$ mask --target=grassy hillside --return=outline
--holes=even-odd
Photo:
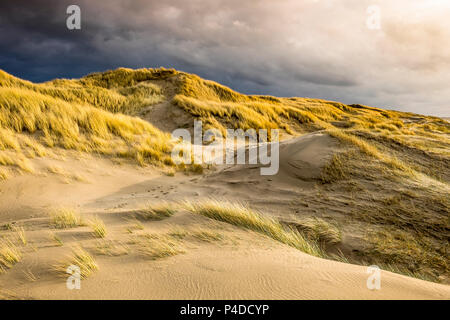
[[[449,218],[450,204],[448,195],[450,191],[450,123],[440,118],[308,98],[284,98],[243,95],[217,83],[202,79],[195,75],[164,69],[144,69],[134,70],[122,68],[71,80],[63,79],[37,84],[19,79],[0,70],[0,180],[18,171],[33,172],[33,167],[29,159],[72,150],[114,158],[123,158],[142,165],[173,166],[170,156],[171,146],[169,133],[160,131],[153,124],[138,117],[141,109],[166,103],[182,109],[189,115],[204,122],[204,129],[217,128],[225,132],[225,128],[260,129],[280,128],[285,137],[317,131],[327,132],[341,141],[343,151],[338,152],[324,169],[321,181],[316,182],[323,211],[333,220],[344,225],[358,226],[364,232],[366,247],[358,249],[362,255],[346,252],[350,261],[379,263],[427,275],[435,281],[441,275],[449,274],[448,247],[450,235]],[[304,198],[293,201],[296,210],[300,208],[303,215],[315,217],[319,214],[309,210],[307,204],[319,200],[306,194]]]
[[[36,84],[16,78],[0,70],[0,151],[0,164],[7,166],[14,166],[26,171],[33,171],[32,167],[27,163],[27,158],[47,155],[52,152],[54,147],[133,159],[143,165],[147,163],[156,164],[163,163],[171,165],[169,135],[158,130],[151,124],[138,118],[130,116],[135,109],[161,102],[164,98],[159,87],[147,80],[166,77],[176,72],[169,70],[155,70],[149,69],[133,71],[124,69],[119,69],[112,73],[94,74],[78,80],[56,80],[40,84]],[[3,169],[2,177],[8,173]]]

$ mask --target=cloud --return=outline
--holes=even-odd
[[[173,67],[221,82],[245,93],[270,94],[288,96],[306,96],[406,110],[422,113],[450,116],[449,97],[450,64],[449,23],[447,19],[450,9],[445,1],[435,1],[426,5],[420,0],[377,1],[355,0],[286,0],[282,1],[264,0],[189,0],[143,1],[110,0],[106,2],[82,0],[18,0],[0,4],[0,67],[16,75],[40,82],[55,77],[78,77],[90,72],[123,66],[130,67],[147,67],[162,66]],[[81,7],[82,31],[66,30],[66,9],[69,4],[77,4]],[[367,7],[376,3],[381,11],[381,30],[367,29]]]

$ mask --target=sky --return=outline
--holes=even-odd
[[[80,77],[89,73],[122,67],[171,67],[219,82],[243,93],[320,98],[352,104],[356,103],[378,107],[446,117],[450,116],[450,0],[176,0],[113,0],[103,1],[81,0],[1,0],[0,5],[0,68],[18,77],[39,82],[61,77],[68,78]],[[68,5],[77,4],[81,11],[81,30],[69,30],[66,25]]]

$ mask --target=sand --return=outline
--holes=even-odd
[[[134,212],[148,203],[188,199],[195,201],[211,197],[233,201],[247,201],[275,217],[289,220],[289,203],[295,198],[314,190],[314,186],[324,164],[339,147],[334,139],[325,134],[315,133],[283,142],[280,147],[280,171],[275,177],[260,176],[258,165],[223,166],[202,175],[186,175],[178,172],[173,178],[153,168],[141,168],[125,163],[120,164],[91,156],[77,159],[68,155],[65,160],[35,159],[33,164],[43,172],[48,165],[58,165],[68,174],[23,174],[0,182],[0,225],[11,223],[25,227],[28,243],[22,247],[23,259],[0,276],[0,298],[55,299],[450,299],[450,286],[429,282],[385,271],[381,272],[381,290],[367,289],[367,267],[313,257],[257,233],[190,213],[180,209],[171,217],[158,221],[140,221],[141,228],[135,228]],[[67,290],[65,277],[61,277],[51,268],[69,253],[74,245],[82,245],[95,259],[100,269],[81,282],[81,290]],[[86,220],[96,215],[105,222],[108,232],[106,239],[96,239],[88,226],[59,230],[49,226],[49,210],[59,206],[76,208]],[[147,234],[166,235],[176,230],[184,230],[189,234],[177,243],[182,253],[161,259],[149,259],[140,251],[140,242]],[[220,240],[203,241],[193,235],[200,230],[207,230],[220,234]],[[65,245],[59,246],[50,238],[49,233],[57,234]],[[108,254],[100,253],[98,249],[109,245],[112,249]],[[12,231],[0,231],[2,236],[11,235]],[[83,179],[72,178],[75,173],[82,175]]]

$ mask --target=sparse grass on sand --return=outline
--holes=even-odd
[[[301,234],[292,228],[286,227],[274,219],[266,216],[240,203],[235,203],[213,200],[212,199],[199,202],[194,202],[186,201],[182,203],[183,207],[190,212],[200,214],[207,217],[258,232],[280,242],[300,250],[300,251],[323,258],[324,254],[317,244],[304,238]]]
[[[82,279],[85,279],[98,269],[98,266],[93,257],[89,253],[79,246],[72,248],[72,255],[68,256],[66,260],[62,261],[53,267],[54,270],[62,276],[67,276],[67,268],[72,265],[80,268],[80,275]]]
[[[91,219],[90,218],[89,225],[92,229],[95,236],[99,238],[105,238],[107,234],[107,230],[105,225],[103,221],[99,218],[97,217],[95,217]]]
[[[334,225],[328,222],[323,219],[315,217],[310,217],[312,218],[307,218],[296,221],[295,225],[297,229],[301,231],[302,235],[303,235],[312,241],[319,243],[328,244],[336,244],[340,242],[342,237],[340,230]]]
[[[99,241],[96,245],[95,252],[96,250],[96,254],[111,256],[118,256],[127,255],[129,252],[129,248],[124,244],[117,241],[115,241],[99,240]]]
[[[137,210],[136,215],[137,219],[148,220],[161,220],[172,216],[176,211],[176,207],[172,204],[165,202],[158,203],[152,204],[147,204],[144,208]]]
[[[16,226],[18,227],[14,227],[14,229],[13,229],[16,233],[19,241],[21,244],[26,246],[28,242],[27,239],[24,227],[22,226]]]
[[[184,252],[180,246],[178,242],[164,235],[155,235],[145,235],[141,237],[144,240],[139,241],[139,252],[144,256],[151,259],[155,259],[164,258],[176,255]]]
[[[220,241],[224,239],[224,235],[216,231],[208,229],[202,228],[198,228],[192,232],[192,236],[197,239],[206,242]]]
[[[49,235],[50,239],[54,241],[55,242],[57,246],[63,246],[64,244],[61,238],[55,233],[51,232]]]
[[[7,240],[1,240],[0,243],[0,274],[11,268],[14,264],[18,263],[21,259],[22,255],[20,251],[11,241]]]
[[[84,225],[80,215],[75,209],[69,208],[59,208],[53,210],[50,214],[50,224],[54,227],[60,229],[71,228],[80,226]]]
[[[323,183],[329,183],[334,182],[338,180],[343,179],[347,176],[346,174],[345,167],[343,161],[344,161],[342,156],[338,154],[334,154],[331,159],[324,167],[322,171],[322,175],[321,178]]]

